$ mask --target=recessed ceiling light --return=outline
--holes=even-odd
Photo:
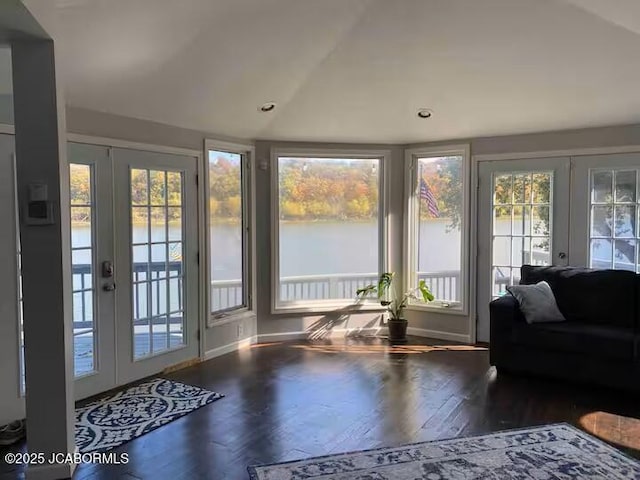
[[[433,111],[427,108],[422,108],[418,110],[417,115],[419,118],[423,119],[427,119],[432,117],[433,113]]]
[[[269,102],[265,103],[259,107],[259,111],[264,112],[266,113],[271,112],[276,108],[276,103],[274,102]]]

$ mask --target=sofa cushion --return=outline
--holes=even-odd
[[[542,350],[566,352],[584,354],[596,358],[606,358],[630,360],[634,357],[634,339],[633,329],[594,324],[590,324],[574,322],[559,323],[519,324],[515,326],[512,335],[513,343]]]
[[[507,291],[517,299],[520,309],[524,315],[527,323],[557,322],[566,320],[558,308],[552,291],[549,285],[545,280],[532,285],[506,286]]]
[[[555,296],[558,307],[566,319],[570,321],[593,324],[609,325],[627,328],[634,328],[636,321],[637,286],[638,280],[637,275],[633,272],[621,270],[599,270],[571,267],[543,267],[524,265],[521,269],[521,284],[534,284],[544,280],[549,284]]]

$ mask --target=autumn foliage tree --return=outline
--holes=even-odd
[[[280,214],[281,220],[364,220],[377,217],[378,211],[379,181],[377,161],[367,160],[301,159],[289,159],[279,158]]]

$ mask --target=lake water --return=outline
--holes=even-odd
[[[280,262],[281,276],[293,276],[350,273],[370,273],[378,271],[378,240],[377,225],[372,222],[297,222],[282,224],[280,236],[281,247]],[[460,268],[460,235],[458,231],[447,232],[448,220],[432,220],[421,224],[420,233],[424,247],[419,261],[421,271],[456,270]],[[211,251],[212,261],[211,274],[213,280],[231,280],[241,278],[241,245],[239,228],[235,225],[218,224],[211,226]],[[86,226],[73,226],[72,241],[74,246],[88,246],[91,238],[90,228]],[[147,235],[145,227],[134,226],[133,235],[136,242],[146,241]],[[152,250],[152,260],[161,261],[166,257],[163,245],[155,245]],[[89,263],[89,251],[79,251],[74,254],[74,264]],[[257,238],[257,250],[259,255],[265,255],[269,238]],[[134,250],[135,262],[147,261],[144,247]],[[152,227],[152,239],[162,240],[164,227]],[[180,240],[180,229],[169,227],[169,240]]]
[[[336,274],[370,274],[378,271],[378,230],[375,222],[290,222],[281,224],[280,277],[288,277]],[[461,236],[459,231],[449,229],[450,223],[446,218],[420,222],[420,243],[419,272],[460,271],[460,248]],[[213,280],[237,280],[241,278],[241,233],[238,225],[228,224],[211,225],[211,276]],[[522,251],[532,248],[526,240],[505,237],[496,239],[493,256],[499,265],[510,265],[513,254],[514,262],[523,258]],[[72,232],[72,244],[77,247],[90,245],[91,231],[87,226],[74,226]],[[74,295],[74,321],[82,321],[91,309],[91,291],[84,294],[87,310],[83,312],[79,294]],[[152,245],[151,261],[166,262],[166,248],[164,244]],[[73,253],[74,264],[90,264],[90,250],[80,250]],[[149,234],[144,226],[135,226],[133,230],[134,242],[147,242]],[[134,261],[144,263],[148,261],[148,246],[134,247]],[[259,256],[268,256],[269,238],[257,238],[257,251]],[[151,241],[164,241],[165,227],[153,226],[151,232]],[[497,234],[508,235],[511,231],[511,220],[498,221]],[[145,288],[139,288],[137,296],[142,307],[141,317],[145,317],[146,299]],[[169,242],[179,242],[182,232],[176,227],[169,227]],[[172,309],[178,309],[179,299],[172,283],[170,304]],[[180,248],[171,248],[169,260],[175,260],[180,253]],[[80,275],[74,275],[74,290],[80,289]],[[165,304],[165,293],[160,291],[159,298],[161,304]],[[522,226],[526,232],[529,224]],[[179,243],[169,244],[178,247]]]

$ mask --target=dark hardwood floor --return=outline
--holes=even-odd
[[[81,465],[73,478],[82,480],[145,479],[162,480],[247,479],[246,466],[252,464],[277,462],[333,453],[484,433],[500,430],[566,421],[640,458],[640,398],[628,393],[531,378],[500,376],[489,365],[487,348],[452,345],[446,342],[412,338],[409,346],[389,348],[383,339],[370,339],[262,344],[169,374],[164,377],[223,393],[226,397],[120,447],[114,452],[128,452],[130,461],[127,465]],[[1,479],[20,478],[20,469],[2,465]]]

